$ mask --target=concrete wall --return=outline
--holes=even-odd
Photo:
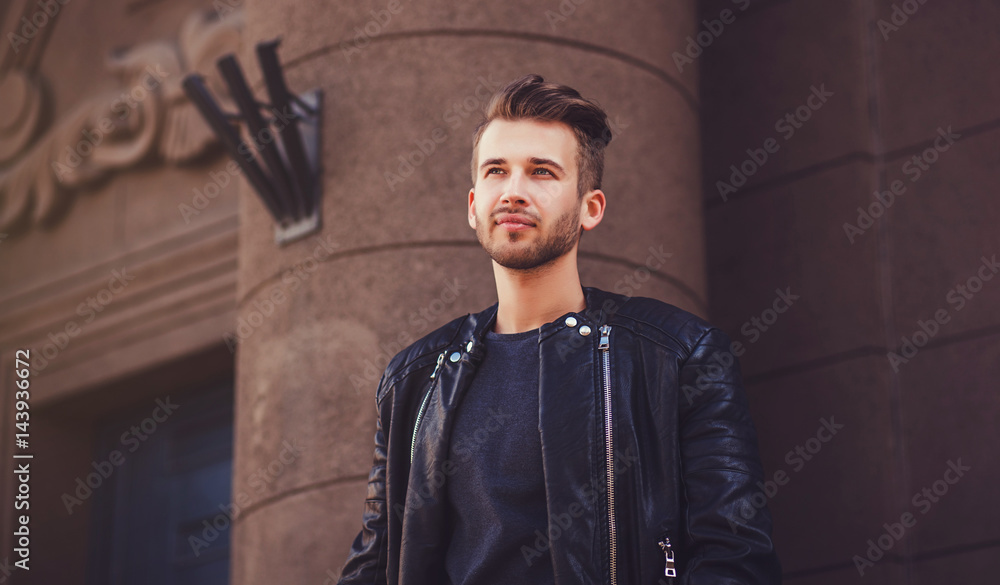
[[[769,501],[776,521],[776,538],[788,583],[986,583],[1000,566],[995,488],[998,401],[995,394],[1000,352],[1000,280],[976,282],[981,265],[1000,251],[996,227],[998,208],[993,188],[998,178],[998,80],[990,56],[996,52],[997,5],[980,2],[853,0],[839,3],[759,1],[742,12],[702,54],[704,189],[712,315],[715,322],[749,345],[742,359],[758,427],[766,472],[788,478]],[[770,138],[777,147],[735,193],[718,186]],[[832,93],[818,109],[802,110],[798,128],[776,124],[807,102],[813,87]],[[764,315],[785,288],[798,297],[786,312]],[[709,1],[701,6],[701,18],[714,20],[729,2]],[[892,205],[880,209],[874,193],[894,190]],[[901,542],[883,526],[904,523]],[[828,419],[843,427],[834,435],[820,430]],[[952,145],[938,134],[949,129],[959,136]],[[972,467],[960,478],[948,465]],[[979,290],[962,299],[956,286]],[[918,343],[916,355],[903,341],[907,338]],[[905,362],[890,359],[889,352],[912,358]],[[858,212],[870,207],[871,223]],[[794,453],[800,445],[809,459]]]

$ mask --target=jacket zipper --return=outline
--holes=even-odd
[[[411,457],[410,462],[412,463],[415,452],[416,436],[421,421],[434,384],[432,381],[430,386],[424,396],[417,414],[411,441]],[[430,376],[431,379],[434,379],[439,370],[447,352],[445,351],[440,354],[437,360],[436,365]]]
[[[665,556],[665,577],[677,577],[676,569],[674,551],[668,537],[664,536],[658,543]]]
[[[611,585],[617,585],[617,560],[616,555],[617,543],[615,509],[614,467],[612,402],[610,381],[609,344],[610,325],[606,324],[601,326],[599,348],[602,358],[605,425],[606,455],[608,508],[610,571],[610,579]]]
[[[612,404],[609,355],[610,351],[609,338],[611,327],[605,323],[600,329],[601,336],[598,349],[601,350],[603,377],[603,393],[605,412],[605,428],[607,479],[609,535],[610,549],[609,553],[611,584],[617,585],[617,539],[616,530],[614,473],[613,428]],[[664,536],[658,543],[665,556],[665,577],[676,577],[675,558],[672,546],[668,537]],[[415,423],[411,443],[411,464],[415,453],[416,435],[433,387],[433,381],[421,403]],[[430,375],[431,379],[435,379],[447,352],[446,350],[439,355],[434,369]]]

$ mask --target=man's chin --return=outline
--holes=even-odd
[[[486,250],[495,263],[503,267],[512,270],[535,270],[552,263],[559,258],[556,257],[540,257],[535,250],[528,249],[516,251],[508,250],[494,250]]]
[[[545,265],[551,263],[551,261],[538,263],[540,262],[531,260],[517,259],[503,259],[493,258],[497,264],[508,270],[519,271],[535,271],[541,268]]]

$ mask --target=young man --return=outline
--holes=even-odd
[[[388,365],[376,391],[378,414],[375,450],[361,528],[343,568],[340,583],[443,584],[530,584],[779,583],[781,571],[771,542],[771,519],[757,485],[763,482],[755,432],[728,336],[696,316],[655,299],[618,295],[580,285],[576,253],[581,234],[599,225],[607,202],[601,187],[604,148],[611,138],[605,111],[573,90],[530,74],[507,85],[494,96],[474,136],[468,220],[493,262],[499,303],[481,312],[457,318],[401,351]]]

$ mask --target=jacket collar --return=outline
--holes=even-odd
[[[628,299],[628,297],[611,293],[592,287],[582,287],[585,299],[586,307],[583,311],[565,313],[553,321],[542,325],[540,333],[540,339],[544,339],[564,328],[568,327],[567,318],[572,317],[576,319],[576,327],[587,325],[594,331],[609,321]],[[473,346],[481,346],[486,332],[492,329],[495,323],[498,310],[498,302],[478,313],[471,316],[462,334],[461,340],[474,341]]]

